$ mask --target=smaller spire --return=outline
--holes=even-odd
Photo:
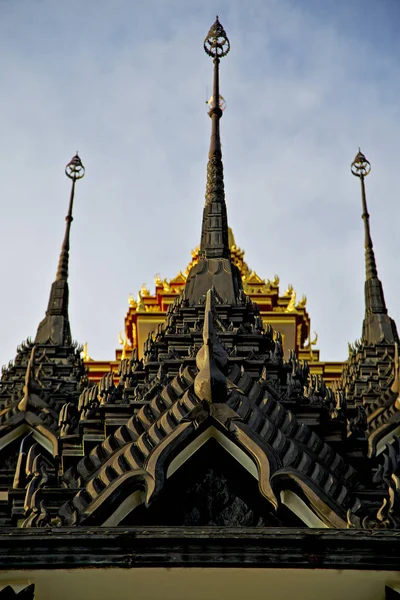
[[[72,214],[76,180],[77,181],[85,176],[85,169],[77,152],[65,169],[65,173],[72,181],[68,213],[66,217],[66,228],[59,259],[56,277],[51,289],[49,301],[45,319],[39,325],[35,340],[35,343],[50,343],[62,345],[71,343],[71,337],[68,310],[69,298],[68,277],[70,239],[70,231],[73,218]]]
[[[397,338],[397,332],[395,324],[387,314],[387,310],[383,290],[382,284],[378,277],[377,267],[374,253],[369,221],[369,215],[367,207],[365,185],[364,179],[371,172],[371,165],[359,148],[359,150],[351,165],[351,170],[352,174],[360,179],[361,187],[362,209],[362,217],[364,224],[365,268],[366,268],[365,292],[365,316],[363,324],[363,333],[362,337],[364,342],[371,344],[377,343],[381,341],[385,341],[389,343],[394,343]]]

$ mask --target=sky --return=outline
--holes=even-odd
[[[0,40],[1,74],[0,103],[0,180],[1,224],[0,365],[14,358],[18,343],[34,334],[45,312],[63,238],[70,186],[63,169],[78,149],[87,176],[77,183],[70,251],[70,318],[73,338],[88,345],[90,355],[97,360],[113,359],[128,307],[128,294],[135,295],[144,282],[151,290],[156,272],[169,279],[185,268],[200,237],[210,125],[205,103],[212,90],[212,60],[204,53],[203,42],[217,12],[231,42],[231,52],[221,62],[220,90],[227,103],[221,125],[228,220],[250,267],[265,279],[280,275],[282,293],[291,282],[299,298],[306,293],[312,331],[317,331],[322,360],[345,360],[348,342],[360,337],[363,315],[364,252],[359,181],[351,175],[350,165],[360,145],[373,168],[365,183],[379,275],[383,283],[389,313],[400,325],[399,216],[398,141],[400,137],[400,3],[396,0],[338,0],[331,2],[316,0],[190,0],[93,0],[61,2],[54,0],[0,0]]]

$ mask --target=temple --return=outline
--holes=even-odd
[[[15,359],[2,371],[0,389],[0,598],[109,598],[112,594],[124,597],[163,598],[220,598],[222,584],[228,597],[264,598],[266,591],[273,598],[315,598],[319,589],[324,598],[399,598],[400,462],[400,369],[397,328],[388,313],[374,255],[364,181],[371,167],[360,150],[350,168],[360,182],[365,241],[365,313],[360,340],[350,347],[346,363],[321,363],[313,342],[305,298],[297,302],[292,287],[280,296],[278,277],[266,282],[248,268],[229,228],[221,149],[220,62],[231,49],[228,37],[217,17],[205,40],[204,49],[213,61],[213,94],[210,108],[211,134],[200,244],[185,272],[168,282],[157,277],[155,295],[144,288],[130,303],[122,348],[115,363],[96,363],[72,340],[68,309],[68,282],[70,234],[76,183],[85,175],[81,159],[76,154],[65,170],[72,183],[65,235],[46,314],[34,337],[19,345]],[[202,568],[205,583],[198,583],[198,567]],[[255,585],[254,570],[242,567],[258,567]],[[276,576],[277,568],[289,577]]]

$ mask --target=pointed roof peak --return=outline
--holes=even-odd
[[[370,169],[370,164],[361,150],[360,145],[358,148],[358,152],[352,164],[356,165],[358,163],[367,163],[368,166],[369,164],[369,171]]]
[[[214,325],[215,311],[215,289],[211,286],[206,295],[206,299],[203,330],[203,345],[199,350],[196,357],[196,364],[199,370],[194,383],[194,388],[197,395],[201,400],[205,400],[209,403],[218,402],[223,402],[227,394],[227,381],[223,371],[226,367],[228,362],[228,356],[226,351],[219,341]]]
[[[207,179],[199,255],[199,263],[192,267],[188,275],[186,287],[188,300],[193,304],[198,303],[214,284],[219,295],[228,304],[237,304],[242,286],[240,272],[231,261],[227,212],[225,197],[222,156],[219,123],[223,113],[224,103],[219,91],[219,62],[230,50],[230,43],[225,31],[217,18],[209,31],[204,42],[204,50],[213,59],[214,71],[213,96],[208,104],[211,105],[209,113],[212,122],[210,143],[207,168]]]
[[[26,412],[27,408],[28,408],[29,398],[31,390],[31,384],[33,376],[33,369],[36,346],[33,346],[31,352],[26,371],[24,388],[23,389],[24,395],[22,399],[18,405],[18,409],[22,412]]]
[[[56,277],[51,289],[49,301],[45,319],[40,323],[34,343],[46,343],[50,340],[52,343],[61,345],[71,342],[71,337],[68,313],[69,296],[68,283],[69,252],[70,246],[70,230],[73,219],[72,215],[76,181],[83,178],[85,174],[85,169],[77,152],[65,168],[65,173],[72,181],[68,211],[66,218],[66,228],[60,254]]]
[[[219,122],[223,113],[220,103],[219,82],[219,61],[230,51],[230,43],[225,31],[217,18],[210,29],[204,42],[204,51],[213,58],[214,68],[214,76],[212,102],[209,113],[212,123],[211,135],[207,169],[207,179],[204,210],[200,249],[200,257],[205,258],[230,258],[228,235],[228,224],[225,197],[220,132]]]
[[[394,343],[398,338],[395,324],[387,314],[387,310],[381,281],[379,279],[370,228],[366,196],[365,183],[364,178],[368,176],[371,170],[371,165],[359,148],[358,152],[351,165],[351,170],[352,174],[360,179],[361,187],[362,211],[362,217],[364,225],[365,266],[366,270],[365,291],[365,316],[363,324],[363,341],[370,344],[374,344],[383,341],[390,343]]]

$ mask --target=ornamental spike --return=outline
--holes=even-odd
[[[58,344],[63,345],[72,343],[68,312],[69,299],[68,276],[70,237],[70,232],[71,224],[73,219],[72,214],[76,181],[83,178],[85,170],[77,153],[65,168],[65,173],[72,181],[68,212],[66,218],[66,228],[61,250],[56,277],[51,289],[48,306],[45,318],[39,325],[35,340],[35,343],[44,344],[50,342],[54,344]]]
[[[59,263],[56,276],[56,281],[65,280],[65,282],[68,278],[69,252],[70,244],[70,230],[73,219],[72,213],[75,190],[75,185],[76,181],[83,178],[85,174],[85,169],[77,152],[76,154],[66,166],[65,169],[65,173],[72,181],[68,213],[65,219],[67,224],[59,260]]]
[[[363,326],[362,340],[370,345],[384,340],[389,343],[393,343],[397,339],[397,331],[394,323],[387,314],[387,310],[384,295],[382,283],[379,279],[370,229],[369,216],[366,199],[365,178],[371,172],[371,165],[359,148],[359,150],[351,165],[351,170],[352,174],[360,179],[361,187],[362,211],[362,217],[364,225],[365,267],[366,271],[365,290],[365,315]]]
[[[230,43],[225,31],[217,17],[206,37],[204,43],[204,51],[213,59],[214,69],[213,94],[209,113],[212,123],[212,127],[207,169],[207,179],[200,249],[200,258],[230,258],[228,235],[228,225],[225,198],[220,132],[219,122],[223,112],[221,97],[219,91],[219,67],[220,59],[226,56],[230,49]]]

